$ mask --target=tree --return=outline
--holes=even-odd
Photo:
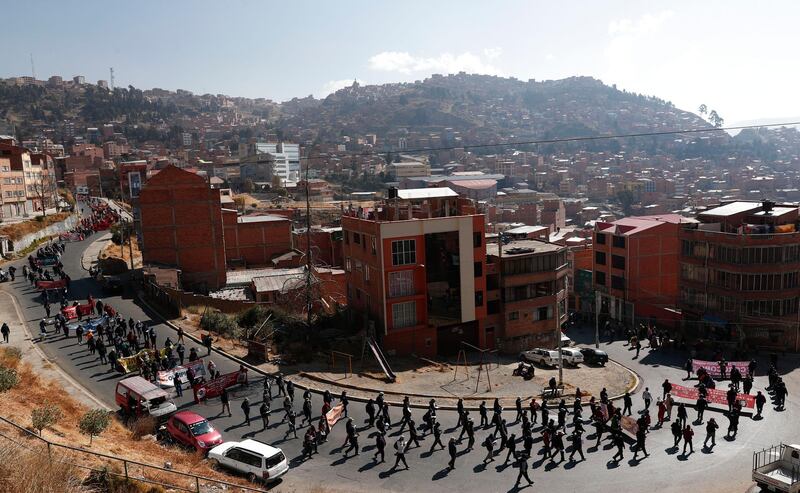
[[[85,413],[81,418],[79,424],[79,429],[82,434],[90,436],[90,446],[94,436],[99,436],[109,425],[112,417],[108,411],[101,409],[94,409]]]
[[[701,104],[698,109],[698,111],[700,114],[701,115],[705,115],[707,112],[707,105],[705,104]]]
[[[41,172],[34,172],[31,179],[27,183],[29,191],[33,193],[41,208],[42,217],[46,217],[46,211],[47,207],[52,201],[56,191],[56,185],[49,174],[47,168],[43,167],[42,168]]]
[[[724,119],[715,111],[717,110],[711,110],[709,114],[708,119],[712,124],[715,127],[719,128],[723,126],[724,124]]]
[[[64,415],[61,409],[57,405],[50,403],[46,403],[45,405],[33,409],[31,413],[31,419],[33,428],[37,430],[41,437],[42,430],[56,423],[62,419]]]
[[[616,196],[623,210],[623,213],[627,216],[631,215],[632,210],[632,206],[635,201],[635,198],[633,192],[629,190],[622,190],[617,192]]]

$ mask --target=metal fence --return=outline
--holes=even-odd
[[[110,455],[52,442],[0,416],[0,440],[15,445],[35,454],[47,454],[50,460],[58,461],[84,470],[97,472],[141,482],[160,486],[166,489],[196,493],[205,493],[223,491],[252,493],[250,492],[266,492],[264,489],[236,484],[139,462]]]
[[[753,470],[763,467],[781,460],[785,451],[786,445],[782,443],[779,445],[775,445],[765,449],[753,453]],[[792,485],[800,480],[800,469],[797,465],[793,463],[790,471],[783,470],[785,472],[789,472]]]

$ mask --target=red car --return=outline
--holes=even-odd
[[[180,411],[171,416],[166,423],[166,431],[169,436],[177,442],[187,446],[192,447],[201,452],[206,452],[223,441],[221,435],[204,417],[190,411]]]

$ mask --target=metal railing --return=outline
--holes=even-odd
[[[145,483],[157,485],[170,489],[194,493],[202,493],[208,491],[218,491],[221,487],[227,491],[255,492],[262,493],[267,490],[259,488],[241,485],[127,459],[99,452],[95,452],[50,441],[5,418],[0,417],[0,423],[11,426],[12,432],[0,429],[0,438],[35,454],[47,454],[48,458],[78,468]],[[22,436],[11,436],[14,429]]]
[[[775,445],[765,449],[753,453],[753,469],[754,471],[762,467],[781,461],[787,446],[782,443],[779,445]],[[791,471],[787,471],[785,467],[783,472],[789,472],[792,485],[800,480],[800,466],[794,461],[792,461]]]

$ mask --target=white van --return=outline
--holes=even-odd
[[[178,410],[171,398],[170,394],[140,376],[135,376],[121,380],[117,384],[115,395],[115,400],[125,414],[140,416],[148,415],[158,418],[164,419]]]

